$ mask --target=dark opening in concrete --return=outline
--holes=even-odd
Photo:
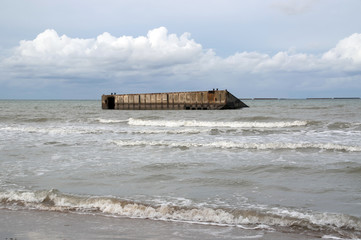
[[[114,109],[115,107],[115,98],[113,97],[108,97],[107,101],[107,105],[108,109]]]

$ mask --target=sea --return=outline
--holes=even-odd
[[[361,239],[361,99],[301,99],[297,100],[244,100],[249,108],[228,110],[101,110],[101,100],[0,100],[0,239],[321,239]]]

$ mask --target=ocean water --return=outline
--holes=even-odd
[[[224,237],[230,239],[249,238],[262,239],[269,233],[290,233],[311,238],[346,239],[361,239],[361,99],[348,100],[302,100],[244,101],[251,107],[238,110],[208,111],[134,111],[102,110],[100,101],[42,101],[0,100],[0,212],[33,213],[45,212],[79,214],[88,219],[98,216],[107,219],[121,218],[126,221],[162,222],[161,226],[184,224],[211,231],[232,231],[236,229],[244,230]],[[192,236],[191,232],[183,232],[184,236]]]

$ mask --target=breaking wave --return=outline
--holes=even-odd
[[[0,204],[5,207],[15,209],[33,209],[47,211],[76,212],[102,214],[114,216],[123,216],[132,218],[136,218],[171,221],[178,221],[225,226],[235,226],[247,229],[257,229],[261,228],[268,229],[286,227],[296,229],[302,229],[308,231],[321,231],[325,234],[330,234],[354,238],[361,234],[361,221],[359,218],[342,214],[303,212],[295,210],[276,208],[257,208],[233,209],[202,206],[193,204],[183,205],[179,205],[170,203],[164,204],[150,204],[111,197],[79,196],[61,193],[57,190],[51,190],[49,191],[9,191],[0,193]]]
[[[166,130],[145,130],[133,131],[130,133],[135,134],[198,134],[204,132],[208,132],[208,130],[189,129],[184,129],[174,130],[164,129]]]
[[[113,143],[119,146],[156,146],[173,147],[184,148],[205,147],[212,148],[235,149],[244,149],[267,150],[305,150],[310,149],[335,151],[356,152],[361,152],[361,146],[352,146],[342,145],[331,143],[284,143],[280,142],[264,143],[246,143],[238,142],[222,141],[207,143],[185,142],[174,142],[162,140],[158,141],[131,140],[130,140],[114,140]]]
[[[129,125],[142,126],[146,126],[169,127],[217,127],[240,128],[278,128],[291,127],[306,126],[308,121],[302,121],[280,122],[229,122],[207,121],[185,120],[145,120],[129,118],[128,123]]]
[[[98,118],[97,119],[93,119],[96,121],[100,123],[123,123],[129,121],[127,120],[112,119],[108,119]]]
[[[60,135],[75,134],[99,134],[104,132],[107,130],[102,129],[78,127],[57,127],[53,126],[45,127],[33,127],[29,126],[25,127],[19,127],[0,127],[0,130],[4,131],[15,132],[39,133],[46,134],[56,134]]]

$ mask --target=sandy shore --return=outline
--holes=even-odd
[[[46,239],[142,239],[313,239],[313,238],[297,234],[270,232],[263,230],[246,230],[235,227],[224,227],[184,223],[137,219],[107,217],[95,215],[39,211],[15,211],[4,209],[0,209],[0,239],[3,240],[15,239],[20,240],[35,239],[39,240]]]

